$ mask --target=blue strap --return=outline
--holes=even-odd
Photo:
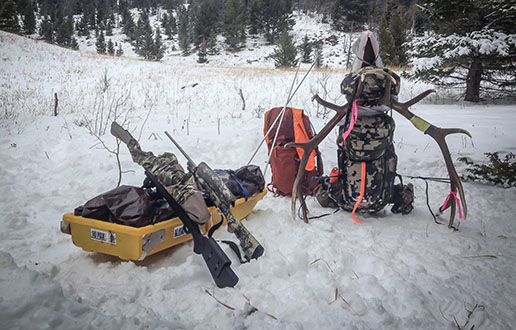
[[[236,175],[232,173],[227,173],[230,174],[232,176],[239,185],[243,191],[245,198],[246,203],[248,200],[248,193],[247,191],[239,180],[236,176]],[[219,174],[226,173],[226,171],[218,169],[215,169],[214,171]]]
[[[236,181],[240,186],[243,192],[244,192],[245,200],[247,203],[248,199],[248,193],[247,191],[242,184],[238,179],[233,173],[230,173],[230,174]]]

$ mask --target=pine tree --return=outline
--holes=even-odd
[[[203,64],[201,63],[206,63],[208,62],[207,57],[207,45],[205,41],[206,40],[203,40],[200,45],[199,47],[198,54],[197,52],[198,56],[197,62]]]
[[[124,35],[125,33],[129,40],[135,40],[136,25],[131,14],[127,8],[126,10],[122,12],[122,21]]]
[[[191,6],[191,13],[193,28],[193,41],[195,46],[199,46],[202,40],[207,40],[212,33],[217,32],[217,25],[220,19],[219,14],[220,7],[218,1],[212,0],[193,0]]]
[[[404,12],[403,7],[400,6],[392,13],[390,21],[389,28],[391,34],[394,42],[395,51],[396,55],[397,65],[403,66],[407,64],[407,60],[406,47],[405,43],[407,40],[407,27],[406,23],[404,19]]]
[[[134,45],[137,51],[142,47],[148,47],[143,52],[151,52],[152,46],[148,45],[153,43],[148,41],[152,41],[152,28],[150,24],[149,15],[146,9],[140,11],[140,16],[136,24],[135,32],[133,37],[134,39]]]
[[[76,24],[75,29],[77,31],[77,35],[80,36],[84,36],[89,37],[90,35],[89,27],[85,15],[82,15],[79,20]]]
[[[115,54],[114,44],[113,43],[111,39],[109,39],[107,45],[107,52],[109,55],[114,56]]]
[[[294,67],[297,63],[296,59],[297,55],[297,50],[292,37],[289,33],[287,29],[285,28],[282,33],[279,40],[278,47],[274,51],[272,57],[275,63],[275,67]]]
[[[246,38],[245,31],[245,17],[244,6],[241,0],[230,0],[226,5],[224,28],[225,41],[228,46],[230,50],[235,50],[241,47],[241,45],[245,43]]]
[[[261,18],[263,23],[263,28],[266,40],[271,43],[275,43],[279,35],[285,30],[290,30],[294,23],[292,16],[292,4],[290,0],[262,0],[262,3],[260,13],[262,14]]]
[[[151,60],[153,55],[154,46],[154,42],[152,34],[152,32],[148,31],[147,31],[143,37],[139,39],[142,40],[140,46],[137,50],[137,53],[141,56],[148,60]]]
[[[217,35],[214,33],[212,33],[209,38],[207,42],[207,51],[209,55],[215,55],[219,54],[219,50],[217,44]]]
[[[3,4],[3,5],[0,9],[0,30],[16,33],[20,31],[20,27],[17,14],[16,5],[13,1],[9,0]]]
[[[43,19],[40,25],[40,29],[39,32],[40,36],[42,36],[45,41],[50,42],[50,43],[54,41],[54,33],[53,24],[50,18],[43,18]]]
[[[361,0],[336,0],[332,9],[331,16],[333,25],[337,30],[342,31],[347,31],[352,32],[353,28],[361,27],[367,22],[368,16],[368,2]]]
[[[123,55],[123,51],[121,43],[120,43],[116,51],[116,56],[120,57],[121,56]]]
[[[106,36],[113,36],[113,22],[110,18],[108,21],[107,19],[106,30]]]
[[[397,57],[394,41],[394,39],[388,27],[387,19],[385,15],[381,16],[378,31],[379,45],[380,55],[384,64],[388,66],[395,66],[399,64]]]
[[[153,45],[152,59],[158,61],[159,61],[163,58],[164,52],[164,48],[162,40],[161,33],[159,27],[158,27],[155,34],[155,37]]]
[[[79,50],[79,45],[76,38],[74,37],[71,38],[70,48],[75,50]]]
[[[56,32],[56,38],[55,40],[57,44],[64,46],[70,46],[71,44],[71,39],[73,35],[74,31],[73,30],[73,26],[72,22],[68,19],[63,19]]]
[[[486,1],[464,0],[426,0],[422,5],[425,13],[430,21],[434,22],[435,33],[416,38],[410,42],[411,55],[415,58],[415,65],[409,77],[433,83],[440,86],[456,86],[460,84],[465,84],[465,101],[479,102],[482,87],[489,87],[489,95],[497,95],[495,87],[500,92],[513,94],[516,87],[516,56],[516,40],[510,36],[514,34],[514,20],[516,16],[516,7],[505,1],[492,0]],[[423,61],[418,60],[432,58],[431,62],[427,60]]]
[[[259,33],[259,32],[263,30],[263,24],[262,19],[263,15],[262,10],[261,0],[249,0],[247,5],[248,9],[248,22],[249,32],[251,35],[255,35]]]
[[[190,49],[189,26],[189,14],[188,9],[184,6],[180,6],[178,9],[178,36],[179,46],[181,49],[184,56],[190,55]]]
[[[24,13],[23,18],[23,28],[26,34],[32,34],[35,32],[36,28],[36,20],[32,3],[32,0],[26,0],[25,3],[25,7],[23,13]]]
[[[300,48],[302,55],[302,63],[310,63],[311,61],[312,45],[309,40],[307,35],[305,35],[302,45],[301,44]]]
[[[321,42],[317,42],[314,46],[315,65],[317,68],[321,68],[323,65],[323,53],[322,51],[323,47],[323,43]]]
[[[100,33],[97,39],[96,43],[96,47],[97,53],[101,54],[105,54],[106,52],[106,44],[104,35],[103,31],[100,31]]]

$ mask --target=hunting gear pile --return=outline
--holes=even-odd
[[[338,145],[339,168],[336,172],[337,179],[327,183],[326,188],[335,203],[345,209],[352,210],[353,220],[360,222],[355,216],[355,211],[375,212],[381,209],[389,202],[394,202],[393,211],[411,212],[410,198],[414,190],[410,185],[397,187],[394,191],[394,181],[397,159],[392,148],[392,133],[394,129],[394,122],[386,113],[389,109],[393,109],[409,120],[419,130],[431,136],[438,144],[444,157],[450,180],[450,194],[439,212],[451,208],[450,218],[448,226],[452,228],[457,207],[461,216],[467,217],[467,207],[461,182],[455,170],[445,138],[449,134],[462,133],[471,137],[470,133],[462,128],[444,129],[434,126],[411,112],[408,108],[435,91],[430,89],[404,103],[398,102],[397,95],[399,91],[400,79],[396,74],[382,66],[381,60],[378,54],[378,44],[372,32],[365,31],[353,46],[356,56],[356,60],[353,66],[354,71],[341,83],[341,91],[347,98],[347,103],[341,107],[321,99],[317,94],[312,98],[324,107],[334,110],[336,114],[317,135],[306,142],[297,142],[285,144],[286,148],[300,148],[304,151],[292,190],[292,217],[296,217],[296,202],[300,201],[304,221],[308,222],[307,211],[302,192],[302,183],[309,156],[335,126],[340,125]],[[395,190],[401,194],[396,198],[392,198]],[[410,205],[402,205],[408,201]]]

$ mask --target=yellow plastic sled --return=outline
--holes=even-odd
[[[61,232],[71,235],[74,244],[86,251],[90,251],[116,256],[124,260],[142,260],[148,256],[192,239],[191,234],[184,233],[182,221],[177,217],[151,225],[139,228],[76,216],[72,213],[63,214],[61,225]],[[266,194],[267,190],[265,188],[261,193],[248,198],[247,203],[244,198],[237,200],[231,210],[235,218],[240,220],[248,216],[257,204]],[[202,232],[206,233],[212,225],[219,222],[221,218],[214,206],[208,208],[212,215],[212,221],[199,227]]]

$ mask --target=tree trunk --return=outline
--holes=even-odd
[[[465,101],[478,102],[480,101],[480,83],[482,78],[483,68],[482,62],[480,58],[474,58],[470,66],[467,77],[466,85],[466,92]]]

